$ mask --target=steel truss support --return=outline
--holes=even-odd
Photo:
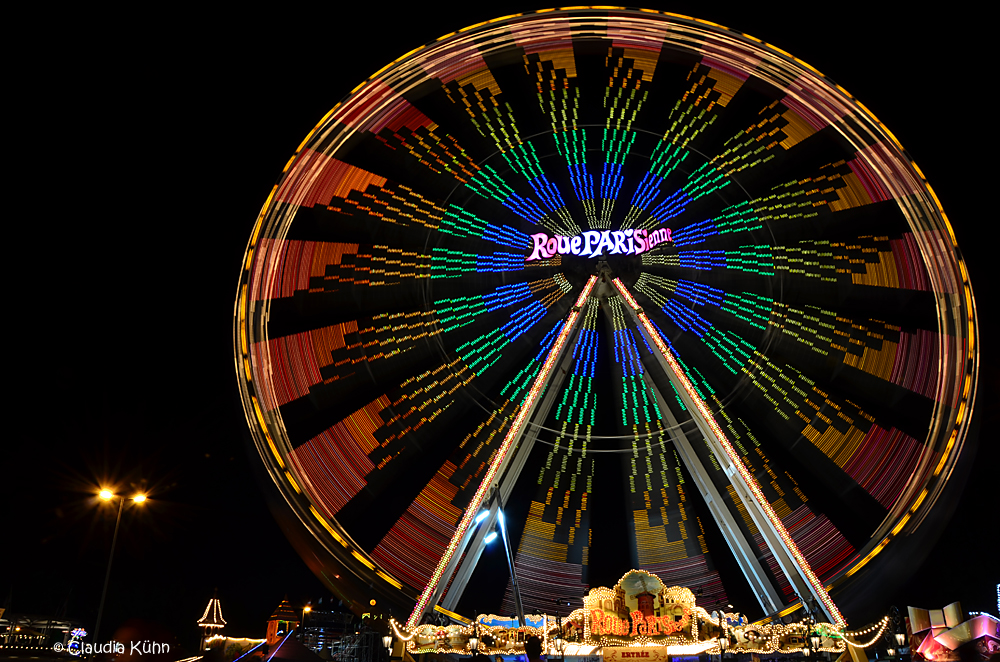
[[[499,511],[508,500],[537,438],[539,432],[560,393],[560,389],[571,369],[573,358],[573,351],[567,350],[561,357],[556,370],[552,370],[551,381],[545,386],[545,393],[532,419],[534,424],[526,426],[522,439],[518,441],[498,486],[498,499],[491,499],[489,505],[489,513],[476,529],[469,531],[466,536],[472,535],[471,546],[463,547],[468,550],[460,561],[449,589],[441,603],[442,607],[451,611],[456,611],[460,599],[482,554],[485,536],[492,530],[497,522]],[[574,329],[568,347],[574,347],[578,336],[578,329]],[[463,545],[469,544],[463,540]]]
[[[681,367],[654,326],[624,284],[617,277],[613,282],[627,304],[630,315],[651,346],[660,349],[653,355],[672,383],[731,483],[734,489],[799,598],[807,609],[812,602],[830,622],[840,625],[846,624],[838,609],[785,528],[783,523],[767,502],[755,478],[747,469],[713,417],[710,409],[695,390]]]
[[[418,625],[424,613],[436,605],[447,582],[454,572],[471,537],[471,526],[486,498],[496,486],[513,457],[522,454],[512,452],[523,435],[541,400],[544,392],[568,346],[582,315],[582,308],[598,280],[598,276],[591,276],[582,289],[572,309],[529,390],[524,402],[517,411],[508,431],[482,481],[464,513],[449,544],[417,602],[406,624],[408,629],[413,629]]]
[[[647,373],[645,377],[646,383],[655,395],[667,426],[667,430],[680,459],[691,476],[718,527],[751,586],[765,614],[771,614],[781,609],[783,602],[761,566],[754,547],[746,538],[709,476],[704,466],[656,385]]]

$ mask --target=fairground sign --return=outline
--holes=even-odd
[[[662,243],[673,241],[670,228],[662,228],[651,232],[644,229],[628,229],[617,231],[599,231],[589,230],[573,237],[555,235],[551,237],[545,233],[532,234],[533,250],[527,261],[551,258],[557,254],[566,255],[570,254],[585,257],[595,257],[607,254],[639,255]]]
[[[633,570],[625,575],[613,589],[603,588],[592,589],[584,599],[586,624],[585,635],[592,640],[599,640],[606,645],[614,643],[625,645],[632,643],[693,643],[699,639],[698,624],[695,614],[695,596],[689,589],[681,587],[665,587],[657,576],[641,570]]]

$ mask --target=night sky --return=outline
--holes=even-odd
[[[250,16],[249,5],[233,14],[147,14],[116,31],[122,16],[90,13],[45,18],[45,36],[11,58],[11,82],[20,123],[6,125],[19,147],[10,152],[13,237],[6,241],[8,401],[0,483],[0,604],[16,614],[61,615],[94,624],[116,513],[93,497],[98,485],[116,485],[126,495],[143,488],[151,495],[146,506],[124,509],[100,639],[106,640],[123,621],[135,618],[164,625],[189,647],[197,641],[195,622],[217,587],[231,635],[262,636],[266,618],[285,595],[296,605],[329,595],[291,548],[265,503],[236,389],[231,338],[233,303],[241,260],[255,217],[289,156],[313,125],[349,91],[395,57],[465,25],[536,6],[470,2],[444,13],[417,2],[403,9],[369,2],[360,9]],[[996,497],[998,370],[992,265],[996,217],[986,173],[992,172],[993,76],[984,19],[952,8],[947,14],[847,13],[868,5],[822,4],[822,13],[791,13],[804,5],[723,5],[682,2],[648,6],[712,20],[775,44],[829,75],[865,104],[897,137],[925,173],[946,209],[969,267],[978,307],[981,354],[979,389],[967,457],[952,483],[954,515],[924,559],[899,559],[913,574],[894,594],[873,598],[873,614],[892,604],[938,608],[959,599],[967,610],[995,610]]]

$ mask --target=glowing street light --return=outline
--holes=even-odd
[[[94,641],[98,642],[98,635],[103,613],[103,611],[117,538],[125,497],[120,495],[116,495],[112,490],[105,488],[100,490],[98,495],[100,499],[109,502],[116,497],[119,499],[119,506],[109,559],[99,607],[97,619],[94,631]],[[141,504],[147,500],[147,496],[143,493],[137,493],[131,498],[134,503]]]

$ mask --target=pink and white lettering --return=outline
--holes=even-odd
[[[534,249],[526,261],[550,258],[557,254],[569,254],[587,257],[594,257],[605,254],[621,254],[638,255],[647,251],[661,243],[672,241],[670,228],[663,228],[650,232],[644,229],[628,229],[617,231],[597,231],[589,230],[572,237],[558,236],[550,237],[544,233],[531,234]]]

